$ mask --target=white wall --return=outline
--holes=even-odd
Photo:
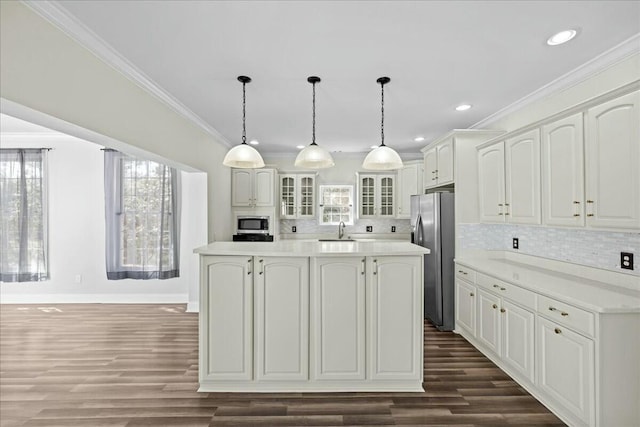
[[[162,159],[171,166],[206,172],[208,177],[208,240],[231,238],[230,181],[230,169],[220,165],[228,147],[219,135],[206,131],[100,59],[22,3],[1,1],[0,6],[0,79],[2,86],[3,112],[25,120],[116,149],[122,149],[121,143],[136,151],[148,153],[149,158]],[[15,105],[23,108],[14,108],[11,112],[5,109]]]
[[[17,147],[53,147],[48,153],[49,201],[49,252],[50,280],[41,282],[3,283],[0,287],[0,298],[2,303],[61,303],[82,302],[105,303],[179,303],[188,302],[197,304],[198,286],[198,257],[192,253],[194,247],[206,244],[206,180],[203,173],[182,173],[181,187],[182,201],[180,247],[180,277],[166,280],[107,280],[105,266],[105,225],[103,153],[100,146],[68,136],[62,135],[51,137],[13,136],[1,136],[2,148]],[[76,283],[76,275],[81,275],[81,283]]]

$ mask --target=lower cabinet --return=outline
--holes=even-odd
[[[594,344],[592,340],[574,332],[551,321],[539,316],[537,322],[537,363],[538,379],[537,384],[541,391],[547,394],[556,402],[576,416],[579,420],[588,425],[593,424],[593,405],[595,388],[594,383]]]
[[[401,380],[422,380],[423,368],[423,348],[421,344],[423,335],[422,262],[421,257],[382,256],[368,258],[367,270],[369,273],[367,282],[368,333],[369,378],[376,380],[392,379]]]
[[[308,377],[309,299],[309,259],[288,257],[254,257],[254,301],[256,373],[256,380],[274,380],[307,381]]]
[[[365,378],[365,277],[366,261],[364,257],[329,257],[312,259],[312,276],[313,280],[311,313],[313,326],[311,345],[312,379],[325,380],[361,380]]]
[[[469,269],[458,265],[456,277],[456,330],[568,424],[572,426],[639,426],[640,379],[640,313],[598,312],[587,310],[533,291]]]
[[[249,256],[208,256],[201,259],[201,279],[199,325],[199,339],[200,343],[199,360],[199,382],[207,381],[252,380],[253,373],[253,258]],[[224,278],[224,280],[212,280],[212,278]]]
[[[476,333],[475,323],[476,324],[476,298],[477,291],[475,286],[463,280],[456,279],[455,300],[455,327],[459,332],[462,328],[471,336],[475,337]]]
[[[201,256],[199,380],[202,391],[422,391],[423,362],[422,256],[383,256],[379,257],[347,256],[306,257],[218,256]]]

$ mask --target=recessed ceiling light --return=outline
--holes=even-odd
[[[258,141],[254,139],[249,142],[252,145],[259,145],[259,141]]]
[[[298,149],[302,149],[306,147],[303,145],[297,145],[296,148]]]
[[[566,30],[559,32],[552,36],[547,40],[547,44],[551,46],[559,45],[565,43],[569,41],[575,37],[578,31],[570,29],[572,30]]]
[[[469,110],[472,106],[468,104],[461,104],[454,109],[457,111],[464,111]]]
[[[421,136],[417,136],[419,137],[415,137],[414,140],[416,142],[421,142],[425,140],[425,137]]]

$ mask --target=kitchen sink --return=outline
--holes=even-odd
[[[355,240],[353,239],[346,238],[344,239],[318,239],[319,242],[355,242]]]

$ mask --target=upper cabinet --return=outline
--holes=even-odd
[[[358,174],[359,200],[359,218],[392,218],[395,214],[395,184],[396,174]]]
[[[280,185],[280,217],[284,219],[315,218],[316,180],[316,174],[281,174],[279,179]]]
[[[430,188],[453,183],[454,181],[454,138],[452,137],[444,140],[424,151],[424,184],[425,188]]]
[[[540,144],[539,129],[533,130],[481,148],[478,153],[480,219],[484,222],[505,222],[527,224],[537,224],[541,223],[540,204]]]
[[[410,199],[412,195],[422,194],[423,178],[423,164],[420,160],[415,162],[405,162],[403,168],[398,171],[397,180],[397,190],[398,194],[397,201],[397,211],[396,218],[410,218]]]
[[[586,157],[586,213],[587,225],[601,228],[640,229],[640,92],[636,91],[588,109],[586,115],[585,153]]]
[[[271,207],[275,206],[275,169],[265,168],[261,169],[232,169],[232,194],[231,201],[233,207]]]
[[[584,160],[583,137],[583,113],[579,113],[543,126],[542,131],[542,174],[543,220],[546,225],[571,226],[580,226],[585,224],[584,207]]]

